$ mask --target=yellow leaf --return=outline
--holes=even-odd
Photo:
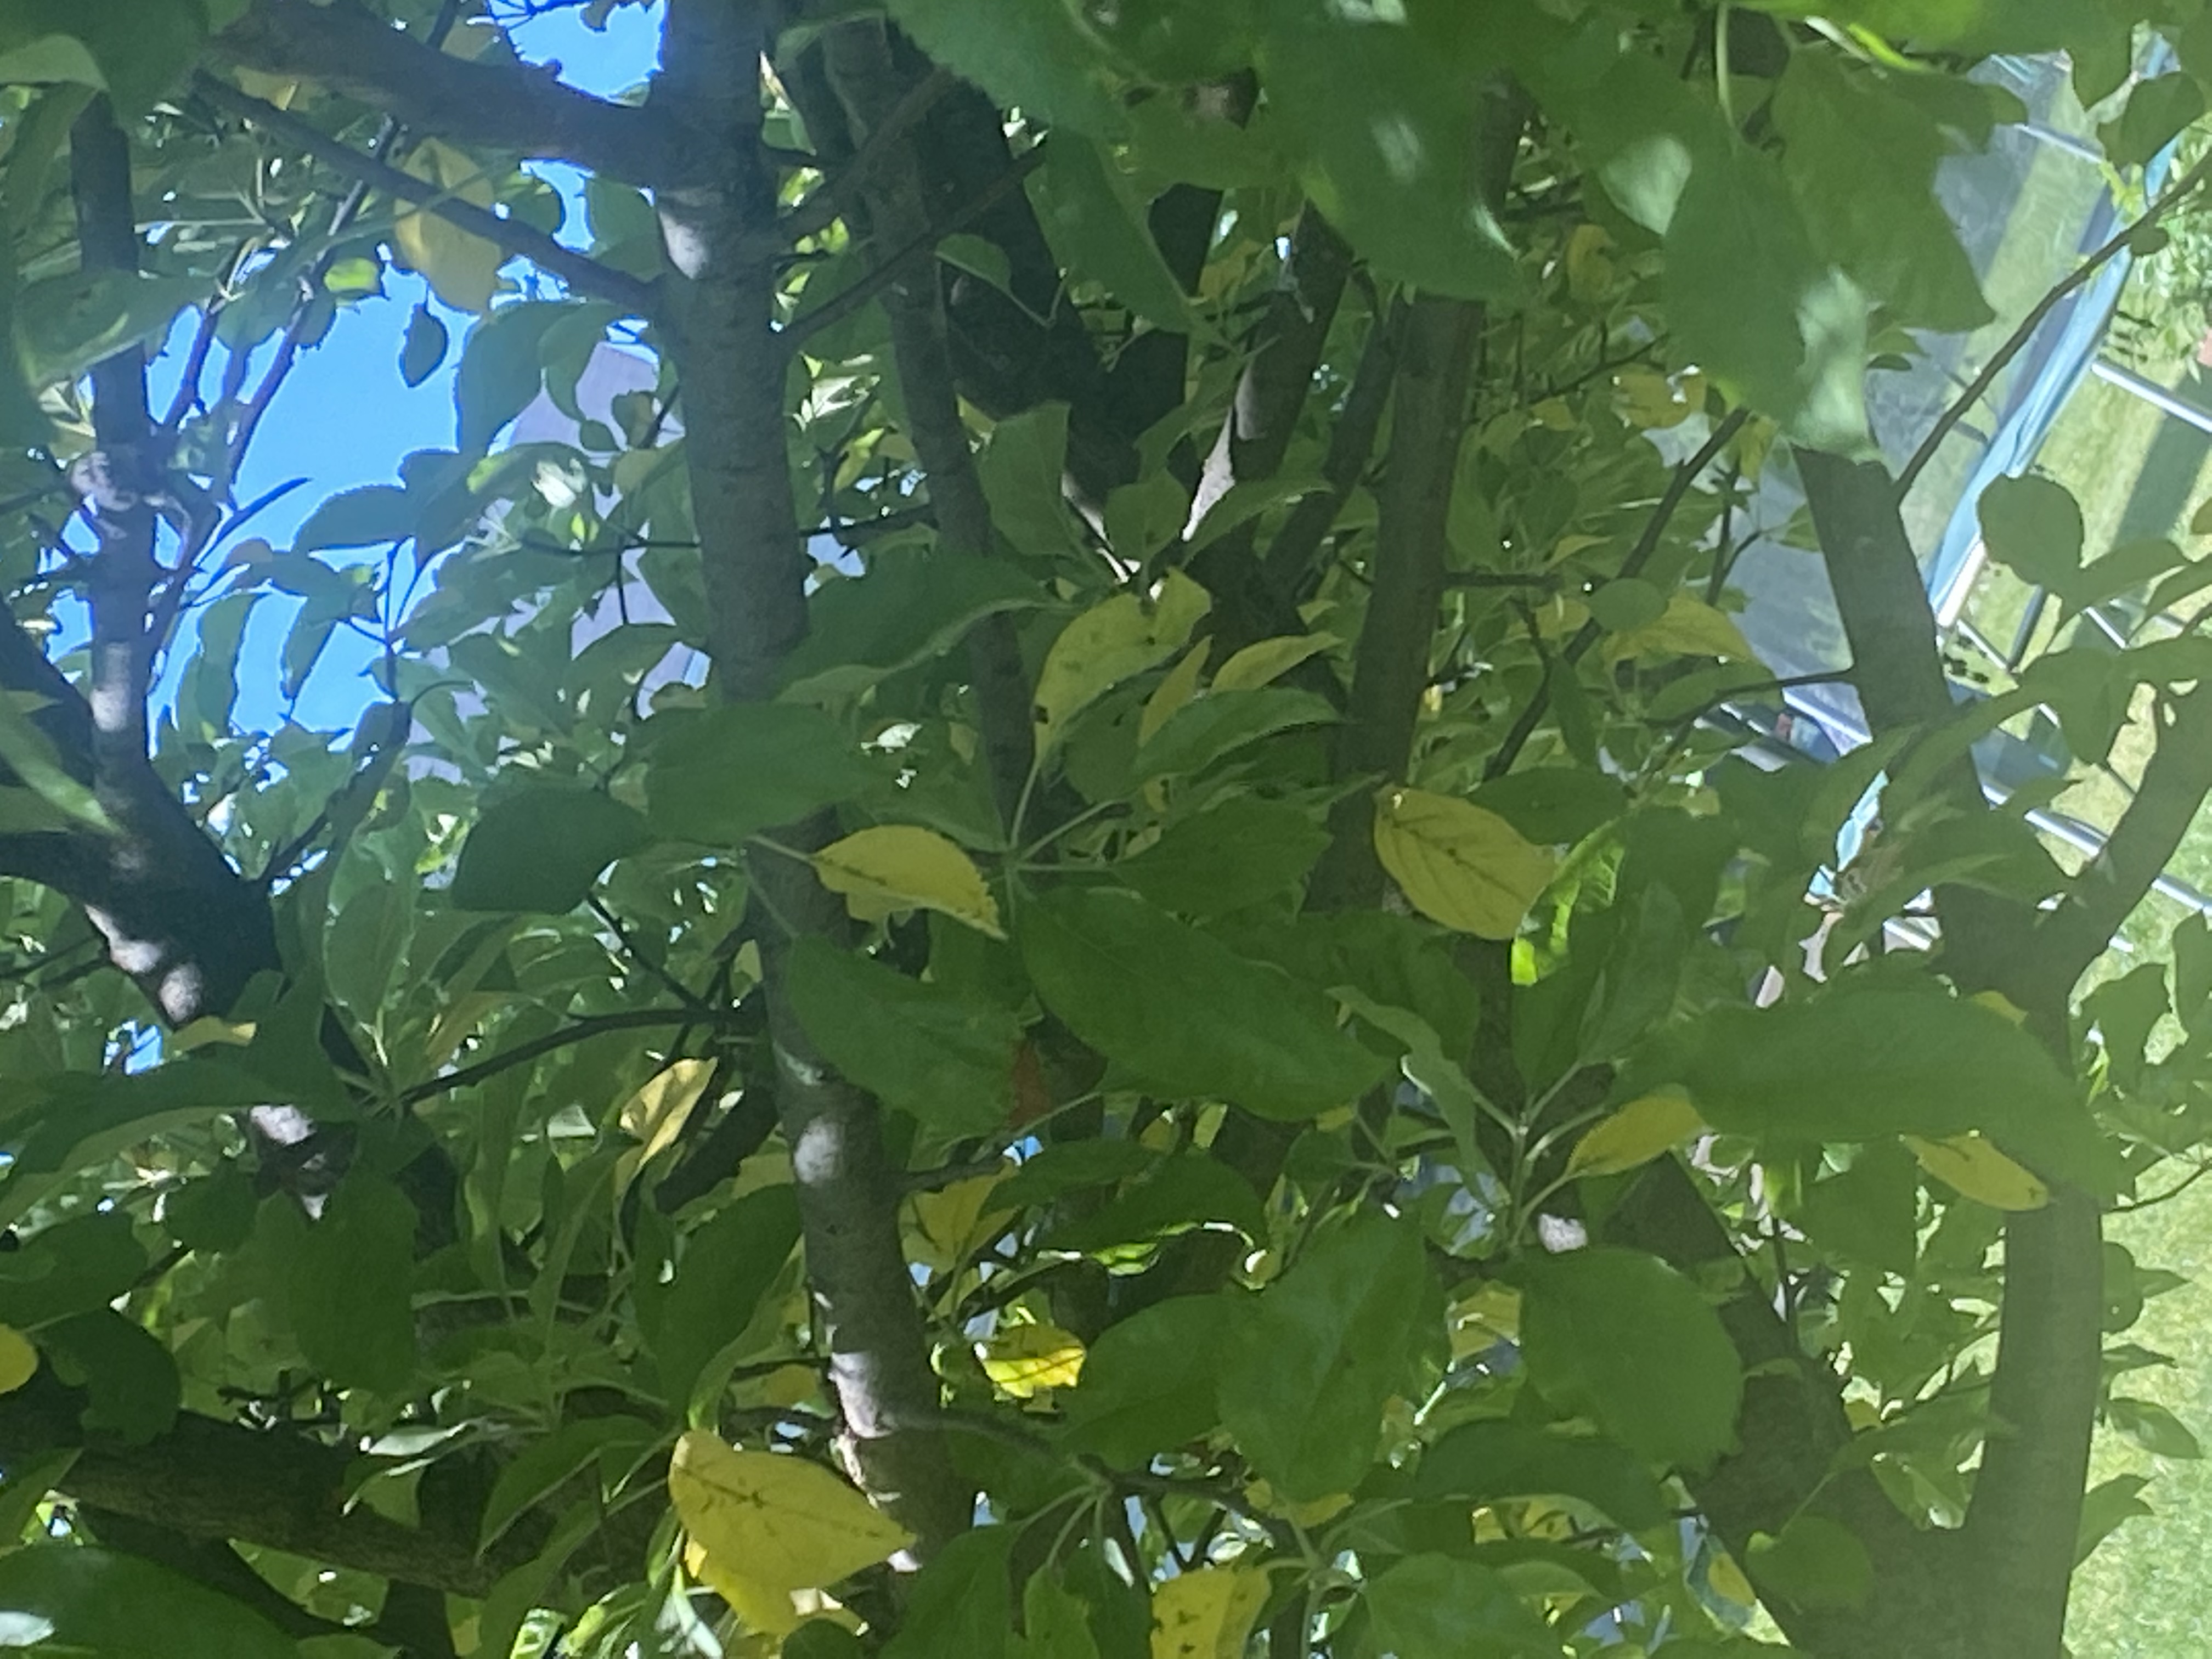
[[[1200,676],[1211,649],[1211,640],[1200,640],[1168,672],[1149,696],[1141,713],[1139,726],[1139,744],[1149,742],[1154,734],[1195,696]]]
[[[232,1022],[213,1015],[204,1015],[191,1021],[170,1035],[167,1046],[182,1053],[212,1045],[246,1047],[254,1041],[258,1023],[252,1021]]]
[[[12,1393],[23,1386],[35,1375],[40,1363],[36,1349],[22,1334],[11,1326],[0,1325],[0,1395]]]
[[[1086,1352],[1079,1337],[1048,1322],[1008,1326],[976,1346],[984,1372],[999,1389],[1017,1399],[1029,1399],[1042,1390],[1073,1387],[1078,1383]]]
[[[1258,641],[1231,654],[1213,677],[1212,689],[1217,691],[1257,688],[1271,682],[1292,667],[1337,643],[1334,636],[1324,634],[1279,636]]]
[[[1511,939],[1530,905],[1550,881],[1554,869],[1552,854],[1528,842],[1501,817],[1469,803],[1413,789],[1392,789],[1379,798],[1373,833],[1376,855],[1413,905],[1430,918],[1455,930],[1491,939]]]
[[[1708,1583],[1716,1595],[1740,1607],[1750,1607],[1758,1606],[1758,1595],[1732,1556],[1718,1552],[1711,1559],[1708,1570]]]
[[[791,1591],[758,1583],[709,1553],[694,1539],[687,1542],[684,1555],[684,1570],[695,1582],[708,1586],[722,1597],[746,1626],[778,1642],[805,1620],[794,1606]],[[772,1644],[763,1650],[771,1653],[776,1650]]]
[[[1621,370],[1614,380],[1623,416],[1631,425],[1644,430],[1668,428],[1680,425],[1696,406],[1665,374],[1646,366],[1634,364]]]
[[[1061,733],[1067,721],[1113,686],[1153,666],[1182,646],[1210,605],[1210,598],[1198,584],[1178,571],[1169,573],[1149,611],[1134,593],[1121,593],[1102,602],[1070,621],[1053,643],[1041,668],[1036,695],[1036,746],[1042,753]]]
[[[1604,298],[1618,279],[1618,269],[1609,254],[1613,245],[1611,237],[1601,226],[1584,222],[1570,234],[1565,253],[1570,296],[1579,303],[1593,303]]]
[[[2044,1207],[2051,1197],[2047,1185],[1979,1134],[1966,1134],[1936,1141],[1907,1135],[1904,1140],[1926,1172],[1964,1195],[2000,1210],[2023,1211]]]
[[[993,1188],[1014,1168],[1009,1164],[1004,1170],[973,1176],[933,1191],[916,1194],[911,1200],[916,1237],[909,1242],[909,1253],[923,1265],[941,1271],[952,1267],[982,1243],[987,1215],[996,1214],[987,1208]]]
[[[623,1131],[642,1144],[623,1152],[617,1163],[612,1182],[618,1200],[639,1170],[674,1142],[710,1084],[715,1067],[713,1060],[686,1059],[672,1062],[635,1091],[620,1107],[617,1118]]]
[[[2025,1012],[1998,991],[1986,990],[1974,994],[1968,999],[1970,1002],[1990,1010],[2016,1026],[2024,1026],[2027,1017]]]
[[[404,266],[422,274],[440,299],[455,309],[480,313],[488,311],[497,284],[497,273],[507,256],[495,243],[459,228],[434,213],[418,210],[401,214],[393,224],[393,240]],[[404,164],[405,171],[446,191],[453,199],[489,210],[495,198],[486,171],[468,155],[433,138],[416,145]]]
[[[1267,1577],[1256,1568],[1206,1567],[1182,1573],[1158,1589],[1152,1597],[1152,1659],[1242,1659],[1249,1632],[1267,1597]]]
[[[1538,403],[1530,412],[1538,424],[1551,431],[1568,431],[1575,429],[1577,422],[1571,409],[1564,398],[1553,398]]]
[[[1666,654],[1712,657],[1755,664],[1758,660],[1735,621],[1723,611],[1690,595],[1678,592],[1670,598],[1666,612],[1652,623],[1613,635],[1605,647],[1608,659],[1617,661],[1630,658]]]
[[[1565,1171],[1570,1176],[1617,1174],[1641,1166],[1705,1126],[1689,1097],[1679,1090],[1667,1089],[1637,1098],[1593,1127],[1575,1146]]]
[[[749,1620],[765,1629],[778,1617],[778,1600],[787,1610],[792,1592],[823,1588],[890,1556],[912,1542],[912,1535],[875,1509],[861,1493],[829,1469],[796,1455],[737,1450],[708,1431],[694,1428],[678,1440],[667,1478],[671,1497],[682,1525],[700,1553],[701,1576],[724,1593]]]
[[[1005,938],[996,903],[980,871],[961,849],[941,834],[913,825],[882,825],[854,832],[811,856],[811,862],[824,887],[845,896],[853,915],[863,920],[878,920],[896,909],[920,908],[938,910],[994,938]]]

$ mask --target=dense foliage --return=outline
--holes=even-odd
[[[2100,1238],[2102,1214],[2188,1177],[2212,1121],[2212,927],[2185,923],[2167,959],[2104,959],[2212,787],[2212,641],[2053,650],[1998,696],[1955,702],[1899,502],[1988,383],[1885,458],[1868,433],[1867,378],[1993,317],[1932,183],[2026,113],[1979,66],[1992,54],[2068,52],[2123,191],[2205,106],[2212,15],[2196,1],[1665,0],[665,0],[663,68],[638,99],[603,102],[516,57],[500,0],[29,0],[0,13],[0,264],[21,371],[0,385],[0,858],[13,963],[0,1032],[0,1644],[107,1655],[887,1654],[894,1659],[1558,1659],[1564,1655],[2056,1656],[2074,1564],[2144,1504],[2133,1476],[2085,1490],[2096,1428],[2191,1455],[2190,1431],[2128,1389],[2159,1357],[2125,1335],[2161,1275]],[[457,356],[455,442],[319,504],[280,549],[233,483],[258,430],[348,417],[281,396],[292,366],[403,270],[428,283],[394,374],[419,385]],[[1735,622],[1739,505],[1759,486],[1803,491],[1800,557],[1826,562],[1872,743],[1830,767],[1752,761],[1723,706],[1777,693]],[[2158,740],[2106,853],[2082,869],[1977,785],[1971,744],[2043,708],[2090,768],[2133,710]],[[2166,611],[2212,576],[2166,542],[2103,566],[2062,488],[2029,477],[1984,496],[1990,553],[2075,608],[2155,584]],[[368,639],[380,698],[343,732],[248,714],[293,702],[335,639]],[[650,365],[611,405],[579,394],[611,349]],[[1876,787],[1881,830],[1838,872],[1837,836]],[[505,441],[539,398],[569,417],[571,442]],[[2176,43],[2179,70],[2130,80],[2143,25]],[[532,170],[579,168],[582,212]]]

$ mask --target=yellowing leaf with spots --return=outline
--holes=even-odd
[[[938,910],[994,938],[1005,938],[996,902],[978,868],[956,844],[936,832],[912,825],[882,825],[854,832],[812,855],[811,862],[823,885],[845,896],[852,914],[864,921],[879,920],[896,910],[917,908]]]
[[[1073,1387],[1078,1383],[1085,1356],[1085,1344],[1073,1334],[1049,1322],[1008,1326],[976,1346],[983,1371],[1000,1389],[1018,1399],[1030,1399],[1042,1390]]]
[[[422,275],[442,301],[456,309],[478,313],[488,311],[497,284],[497,272],[507,256],[494,243],[459,228],[434,213],[418,210],[401,214],[393,223],[393,242],[405,266]],[[433,138],[416,145],[404,165],[408,173],[441,187],[454,200],[489,210],[494,199],[491,182],[483,168],[470,156]]]
[[[912,1542],[912,1535],[876,1510],[861,1493],[829,1469],[795,1455],[734,1449],[708,1431],[694,1429],[678,1440],[667,1483],[678,1518],[698,1553],[696,1572],[762,1629],[788,1614],[792,1593],[822,1588],[887,1558]]]
[[[2026,1211],[2042,1207],[2049,1201],[2050,1191],[2045,1183],[1979,1134],[1966,1134],[1938,1141],[1908,1136],[1905,1141],[1927,1173],[1966,1196],[2003,1211]]]
[[[1267,1596],[1267,1577],[1259,1570],[1239,1567],[1208,1567],[1184,1572],[1157,1589],[1152,1598],[1152,1659],[1241,1659],[1252,1626]]]
[[[21,1388],[36,1374],[40,1364],[37,1350],[21,1333],[10,1326],[0,1325],[0,1395],[11,1393]]]
[[[1212,688],[1217,691],[1257,688],[1268,684],[1298,664],[1328,649],[1336,642],[1333,635],[1324,634],[1279,636],[1261,641],[1233,653],[1215,674]]]
[[[1037,749],[1042,752],[1062,733],[1068,720],[1116,684],[1153,666],[1183,645],[1212,601],[1203,587],[1180,572],[1170,573],[1149,608],[1133,593],[1117,594],[1076,617],[1062,630],[1045,656],[1035,696]]]
[[[1612,635],[1604,647],[1608,659],[1617,661],[1629,658],[1662,655],[1705,656],[1753,664],[1758,660],[1735,622],[1727,613],[1688,594],[1676,593],[1669,599],[1666,612],[1647,624]]]
[[[1200,640],[1170,670],[1147,699],[1139,719],[1139,741],[1140,745],[1147,741],[1196,696],[1200,677],[1211,650],[1211,640]]]
[[[1414,789],[1391,789],[1379,798],[1373,831],[1375,851],[1413,907],[1440,924],[1478,937],[1502,940],[1513,938],[1529,907],[1550,881],[1555,869],[1552,854],[1530,843],[1500,816],[1470,803]]]
[[[1638,1097],[1594,1126],[1575,1146],[1565,1171],[1570,1176],[1617,1174],[1642,1166],[1704,1127],[1702,1121],[1686,1093],[1670,1088]]]

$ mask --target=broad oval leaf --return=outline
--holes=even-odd
[[[878,921],[898,909],[919,908],[939,911],[994,938],[1005,938],[995,899],[974,862],[953,842],[937,832],[910,824],[874,826],[849,835],[812,855],[811,862],[823,886],[845,896],[856,918]]]
[[[679,1437],[671,1464],[667,1485],[681,1524],[708,1556],[760,1586],[785,1591],[825,1587],[890,1556],[912,1541],[911,1534],[884,1515],[849,1483],[821,1466],[795,1455],[735,1449],[709,1431],[694,1428]]]
[[[1211,605],[1205,590],[1180,572],[1170,572],[1150,608],[1133,593],[1115,594],[1069,621],[1049,648],[1034,695],[1039,750],[1047,748],[1063,732],[1068,720],[1113,686],[1153,666],[1179,648]]]
[[[1253,1567],[1208,1566],[1184,1571],[1161,1586],[1152,1597],[1152,1620],[1150,1659],[1241,1659],[1252,1627],[1269,1594],[1267,1574]]]
[[[1962,1194],[2002,1211],[2015,1212],[2041,1208],[2050,1201],[2049,1186],[1979,1134],[1968,1134],[1936,1140],[1906,1135],[1905,1143],[1924,1170]]]
[[[11,1326],[0,1325],[0,1395],[13,1393],[25,1385],[37,1372],[39,1363],[38,1351],[23,1334]]]
[[[1385,1403],[1403,1382],[1429,1314],[1441,1335],[1443,1302],[1429,1273],[1420,1234],[1409,1224],[1369,1211],[1317,1238],[1283,1275],[1261,1291],[1234,1327],[1218,1382],[1222,1417],[1254,1468],[1284,1497],[1302,1502],[1355,1489],[1375,1461]]]
[[[1692,1282],[1652,1255],[1625,1249],[1594,1247],[1528,1261],[1521,1319],[1522,1352],[1531,1381],[1557,1407],[1590,1417],[1614,1437],[1653,1462],[1695,1470],[1706,1468],[1733,1443],[1743,1385],[1741,1363],[1716,1312]]]
[[[649,821],[659,834],[716,846],[737,848],[750,836],[803,819],[823,808],[854,799],[873,784],[875,775],[836,720],[818,708],[787,703],[744,703],[683,714],[664,733],[653,731],[647,751],[646,791]]]
[[[1650,1162],[1703,1127],[1702,1121],[1688,1097],[1679,1090],[1663,1090],[1636,1098],[1592,1127],[1576,1145],[1566,1168],[1568,1176],[1620,1174]]]
[[[1407,1558],[1380,1575],[1368,1588],[1364,1599],[1379,1639],[1399,1659],[1553,1659],[1565,1651],[1564,1644],[1528,1607],[1504,1574],[1480,1563],[1441,1553],[1425,1553]]]
[[[0,1608],[5,1609],[5,1645],[109,1659],[296,1659],[296,1645],[253,1609],[163,1566],[109,1549],[51,1542],[12,1551],[0,1558]]]
[[[594,789],[544,784],[505,795],[485,812],[465,840],[448,894],[460,909],[564,913],[581,903],[606,865],[647,845],[652,836],[640,814]]]
[[[1277,969],[1239,957],[1223,944],[1126,891],[1060,890],[1024,904],[1018,942],[1038,995],[1085,1042],[1162,1090],[1180,1095],[1218,1097],[1270,1117],[1306,1118],[1357,1098],[1384,1075],[1388,1064],[1338,1029],[1324,998]]]
[[[1460,932],[1496,940],[1513,938],[1530,906],[1551,880],[1555,867],[1550,854],[1529,842],[1499,815],[1469,803],[1413,789],[1392,789],[1378,797],[1373,834],[1376,855],[1414,907],[1433,920]]]

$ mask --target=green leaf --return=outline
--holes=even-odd
[[[2106,1402],[2106,1420],[2112,1429],[2143,1449],[2159,1455],[2177,1460],[2197,1460],[2204,1455],[2196,1436],[2167,1409],[2154,1402],[2116,1396]]]
[[[160,1216],[174,1239],[189,1249],[219,1253],[235,1249],[251,1237],[258,1202],[252,1176],[236,1163],[225,1162],[208,1175],[191,1180],[163,1194]]]
[[[1141,1467],[1152,1456],[1202,1437],[1219,1421],[1216,1379],[1228,1330],[1245,1305],[1231,1297],[1193,1295],[1153,1304],[1106,1329],[1091,1346],[1077,1389],[1058,1397],[1068,1427],[1068,1446],[1121,1469]]]
[[[434,374],[443,362],[448,345],[448,332],[443,322],[425,305],[419,305],[411,312],[404,338],[398,367],[403,383],[410,388],[418,386]]]
[[[913,979],[872,958],[841,950],[811,934],[793,942],[785,990],[793,1012],[823,1054],[843,1076],[945,1138],[990,1134],[1005,1123],[1012,1105],[1012,1058],[1021,1036],[1021,1023],[1006,1010],[938,985]]]
[[[1733,142],[1700,153],[1667,229],[1664,291],[1673,349],[1799,438],[1817,447],[1856,453],[1869,445],[1863,398],[1865,321],[1863,301],[1819,258],[1774,157]]]
[[[1639,1531],[1664,1521],[1668,1506],[1662,1488],[1642,1462],[1620,1445],[1609,1440],[1555,1433],[1516,1419],[1489,1419],[1460,1425],[1423,1453],[1412,1484],[1412,1493],[1419,1501],[1455,1500],[1475,1508],[1504,1498],[1545,1496],[1565,1497],[1589,1505],[1626,1530]]]
[[[1821,1516],[1801,1513],[1790,1519],[1778,1535],[1754,1534],[1745,1565],[1763,1592],[1774,1594],[1802,1607],[1821,1610],[1849,1609],[1864,1607],[1875,1588],[1874,1567],[1863,1542],[1845,1526]]]
[[[802,820],[824,807],[852,799],[871,787],[876,776],[836,720],[817,708],[792,703],[745,703],[682,714],[651,737],[645,787],[652,828],[661,836],[736,848],[752,835]]]
[[[88,1403],[82,1419],[86,1430],[114,1436],[128,1444],[144,1444],[167,1431],[175,1421],[183,1397],[179,1370],[167,1346],[145,1328],[108,1307],[81,1313],[40,1332],[39,1342],[61,1382],[86,1390]]]
[[[1263,80],[1282,135],[1302,149],[1302,179],[1314,204],[1380,273],[1437,295],[1474,300],[1501,300],[1516,295],[1521,281],[1514,250],[1495,216],[1504,189],[1499,137],[1486,125],[1504,120],[1504,100],[1479,94],[1493,65],[1478,48],[1458,8],[1299,6],[1271,9],[1261,44]],[[1500,166],[1499,177],[1486,177],[1486,166]]]
[[[874,554],[864,577],[824,582],[809,601],[809,635],[785,661],[787,696],[813,699],[851,695],[909,666],[945,657],[975,624],[988,616],[1040,606],[1045,599],[1036,582],[1004,559],[939,548],[931,552],[903,548]]]
[[[1936,1139],[1983,1130],[2044,1174],[2104,1189],[2112,1180],[2112,1159],[2074,1084],[2058,1071],[2037,1040],[1993,1009],[1930,991],[1834,988],[1821,994],[1762,1009],[1722,1008],[1707,1014],[1692,1030],[1698,1047],[1680,1073],[1705,1121],[1727,1133],[1802,1144],[1824,1140],[1871,1141],[1905,1133]]]
[[[1985,488],[1976,507],[1988,556],[2029,583],[2064,592],[2080,572],[2085,534],[2082,512],[2070,492],[2062,484],[2037,474],[1996,479]]]
[[[20,1249],[0,1258],[0,1322],[27,1330],[107,1305],[131,1288],[146,1269],[146,1252],[131,1231],[131,1217],[117,1209],[75,1218],[31,1234]]]
[[[1116,301],[1156,328],[1188,333],[1196,321],[1188,299],[1168,267],[1149,229],[1133,188],[1100,146],[1070,131],[1053,135],[1046,145],[1046,166],[1030,181],[1030,194],[1055,256],[1073,277],[1094,279]]]
[[[1234,1328],[1218,1380],[1221,1417],[1255,1470],[1287,1498],[1303,1502],[1353,1489],[1375,1462],[1385,1402],[1403,1383],[1428,1315],[1440,1327],[1442,1304],[1428,1270],[1421,1235],[1413,1225],[1370,1210],[1318,1237],[1286,1271],[1261,1291]]]
[[[101,1659],[296,1659],[293,1643],[252,1609],[194,1581],[136,1557],[76,1543],[50,1543],[11,1551],[0,1559],[0,1628],[8,1644]]]
[[[2206,94],[2201,83],[2192,75],[2173,72],[2144,80],[2135,85],[2119,117],[2099,128],[2099,137],[2112,166],[2124,167],[2145,166],[2182,131],[2206,112]]]
[[[302,1353],[317,1370],[339,1385],[390,1394],[404,1389],[414,1375],[416,1356],[411,1292],[417,1213],[397,1187],[356,1167],[340,1184],[319,1218],[308,1222],[284,1198],[271,1199],[262,1208],[264,1235],[283,1275],[284,1312]]]
[[[759,1189],[724,1206],[686,1238],[673,1280],[655,1305],[650,1320],[640,1316],[660,1370],[663,1396],[678,1413],[685,1410],[699,1377],[716,1355],[745,1330],[760,1301],[781,1271],[799,1238],[799,1219],[794,1188],[781,1185]]]
[[[659,1429],[641,1419],[623,1414],[586,1419],[566,1424],[529,1444],[502,1468],[484,1506],[480,1526],[478,1551],[489,1548],[523,1511],[547,1498],[589,1466],[604,1461],[609,1452],[627,1462],[660,1437]]]
[[[1696,1470],[1708,1467],[1733,1443],[1743,1385],[1741,1362],[1717,1314],[1691,1282],[1655,1257],[1624,1249],[1593,1248],[1528,1261],[1521,1322],[1522,1352],[1532,1382],[1555,1407],[1589,1417],[1614,1438],[1655,1462]]]
[[[1017,106],[1057,125],[1110,138],[1121,130],[1121,108],[1107,56],[1077,21],[1073,10],[1059,5],[1003,6],[994,0],[891,0],[890,15],[933,60],[984,88],[1002,103]]]
[[[1273,687],[1239,690],[1217,691],[1200,696],[1178,711],[1138,750],[1136,781],[1200,773],[1227,755],[1262,738],[1297,727],[1333,723],[1338,717],[1335,709],[1323,698],[1304,691]]]
[[[1071,549],[1075,544],[1061,488],[1067,445],[1069,410],[1066,404],[1048,403],[998,422],[975,464],[996,530],[1022,556],[1038,556]],[[962,553],[985,553],[991,550],[955,549]]]
[[[1158,665],[1182,647],[1210,605],[1209,597],[1200,586],[1178,571],[1170,573],[1149,607],[1133,592],[1120,592],[1099,602],[1070,620],[1056,636],[1040,670],[1034,697],[1038,749],[1042,752],[1064,733],[1069,721],[1115,686]]]
[[[116,270],[94,270],[27,283],[15,295],[14,315],[16,349],[27,379],[35,387],[74,380],[99,362],[130,346],[149,344],[164,335],[179,313],[205,298],[210,284],[198,277],[155,276]]]
[[[325,549],[355,547],[403,541],[414,536],[422,505],[404,489],[388,485],[367,485],[339,492],[320,502],[295,533],[290,551],[298,556]]]
[[[2151,1483],[2148,1477],[2133,1474],[2110,1478],[2090,1489],[2083,1499],[2075,1558],[2076,1566],[2087,1559],[2102,1541],[2130,1519],[2154,1514],[2153,1508],[2140,1495]]]
[[[639,814],[592,788],[539,784],[507,794],[487,810],[465,842],[448,894],[459,909],[564,913],[580,904],[606,865],[648,844],[652,834]]]
[[[1019,944],[1039,997],[1083,1042],[1174,1095],[1218,1097],[1267,1116],[1297,1120],[1352,1101],[1380,1079],[1386,1064],[1337,1029],[1321,994],[1301,987],[1280,970],[1238,957],[1225,946],[1127,892],[1060,890],[1025,903],[1019,913]]]
[[[1504,1573],[1479,1563],[1440,1553],[1410,1556],[1379,1575],[1367,1589],[1364,1601],[1379,1642],[1400,1659],[1535,1659],[1565,1653],[1565,1644],[1528,1608]]]
[[[1918,1166],[1899,1141],[1881,1141],[1863,1148],[1848,1169],[1807,1186],[1789,1218],[1822,1249],[1910,1279],[1917,1259]]]
[[[1897,323],[1949,332],[1971,331],[1993,317],[1956,228],[1933,194],[1936,169],[1948,147],[1933,117],[1868,70],[1861,73],[1826,53],[1793,53],[1774,100],[1775,119],[1786,138],[1782,163],[1819,253],[1887,305]]]
[[[1222,1223],[1235,1227],[1256,1243],[1267,1239],[1266,1215],[1249,1183],[1228,1166],[1208,1157],[1180,1156],[1162,1159],[1135,1177],[1097,1211],[1071,1218],[1043,1232],[1038,1247],[1055,1251],[1099,1252],[1142,1243],[1195,1226]]]
[[[458,449],[465,455],[488,452],[497,435],[538,396],[543,386],[541,346],[548,329],[570,312],[561,304],[526,302],[501,307],[471,328],[454,381]]]
[[[1005,1526],[982,1526],[960,1534],[941,1547],[909,1589],[896,1632],[881,1650],[884,1659],[1006,1659],[1013,1621],[1010,1558],[1018,1529]]]
[[[1224,914],[1288,894],[1311,868],[1328,843],[1328,832],[1298,808],[1247,795],[1232,797],[1203,812],[1173,823],[1151,848],[1115,865],[1114,873],[1121,882],[1163,908],[1197,918]]]

